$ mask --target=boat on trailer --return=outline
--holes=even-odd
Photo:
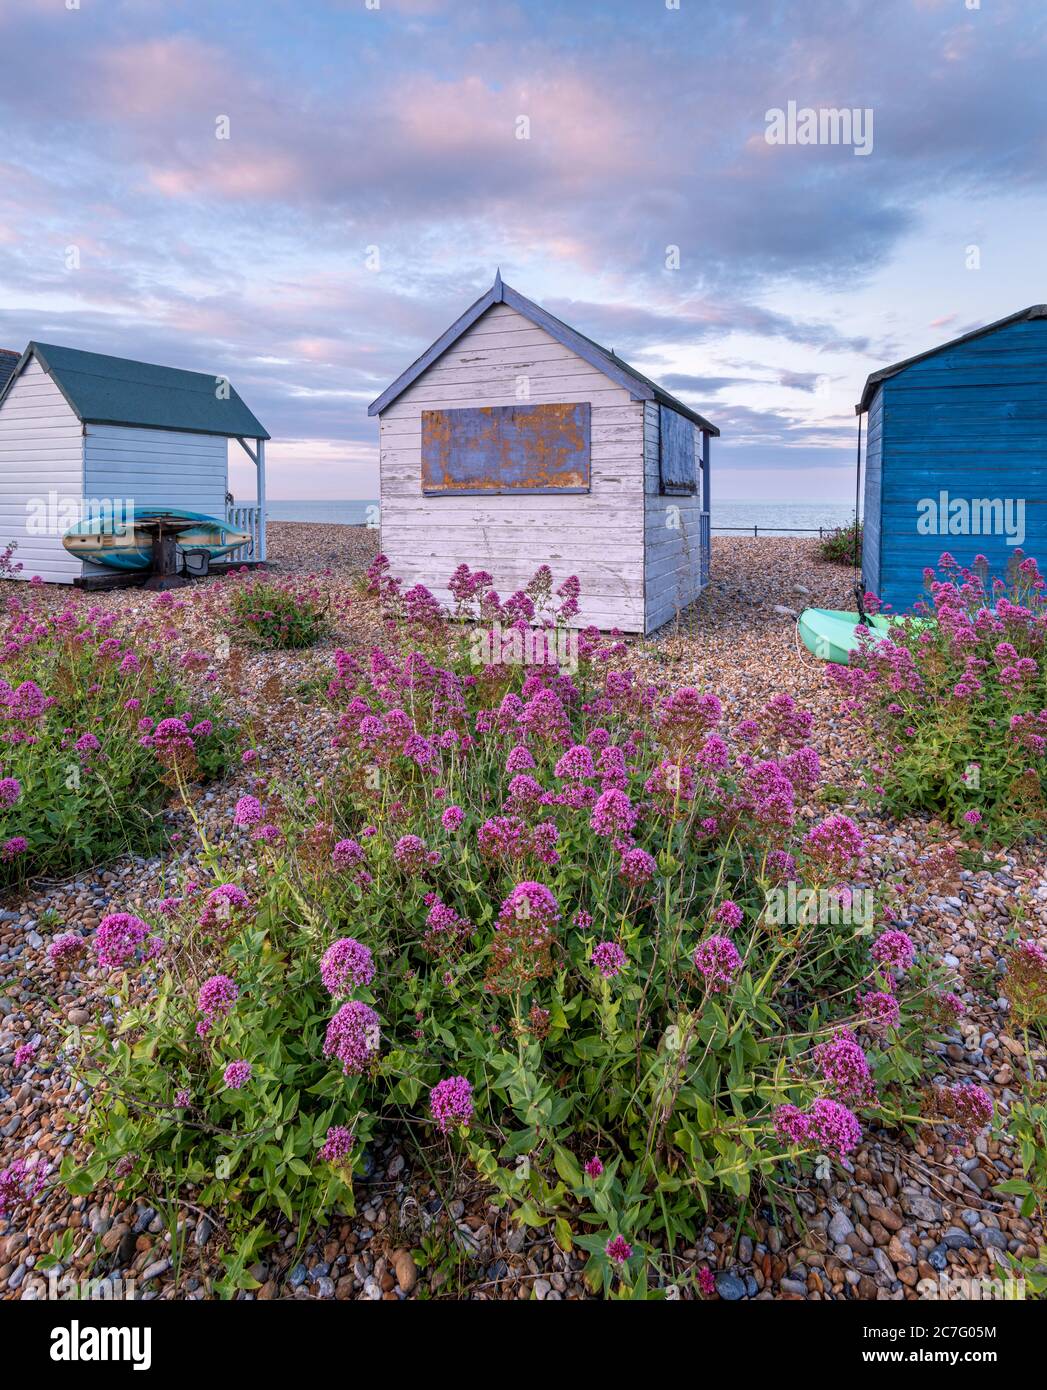
[[[71,554],[84,561],[120,571],[148,571],[153,567],[154,539],[158,525],[175,534],[178,549],[184,552],[205,552],[212,562],[251,542],[251,534],[236,529],[226,521],[199,513],[173,508],[157,507],[153,508],[136,508],[122,516],[96,516],[87,518],[68,530],[63,537],[63,546]]]

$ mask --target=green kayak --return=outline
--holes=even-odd
[[[800,636],[808,650],[816,657],[838,664],[849,664],[851,654],[858,649],[860,641],[859,634],[864,630],[856,612],[807,608],[800,616],[797,625]],[[874,637],[887,636],[893,620],[881,615],[871,615],[868,621]]]

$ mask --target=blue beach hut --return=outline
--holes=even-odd
[[[923,571],[947,551],[964,565],[984,554],[993,576],[1004,575],[1016,548],[1047,562],[1047,305],[1035,305],[870,375],[855,412],[867,415],[863,560],[863,585],[897,611],[904,611],[925,595]]]

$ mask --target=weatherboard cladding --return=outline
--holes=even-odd
[[[23,365],[33,354],[55,382],[81,422],[127,426],[233,437],[269,439],[268,433],[230,385],[226,399],[219,391],[219,377],[47,344],[31,343],[22,358]]]
[[[1024,503],[1024,537],[1019,548],[1043,561],[1047,550],[1047,309],[1037,305],[893,368],[873,385],[870,399],[866,494],[865,583],[895,609],[905,609],[925,595],[923,573],[947,551],[964,565],[984,554],[994,576],[1004,575],[1017,547],[1004,534],[920,533],[916,523],[928,503],[939,504],[943,492],[949,500]]]

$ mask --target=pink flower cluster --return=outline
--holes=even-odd
[[[369,948],[352,937],[338,939],[328,947],[321,960],[321,980],[331,996],[336,999],[344,997],[355,987],[363,987],[370,984],[376,974],[372,953]]]
[[[474,1108],[472,1086],[464,1076],[456,1075],[441,1080],[431,1089],[429,1099],[430,1111],[441,1132],[445,1134],[457,1125],[468,1125],[473,1118]]]
[[[152,935],[150,927],[139,918],[129,913],[122,912],[105,916],[100,923],[96,933],[94,944],[97,961],[101,968],[110,970],[123,968],[132,962],[150,960],[162,946],[161,938]]]
[[[805,1148],[816,1147],[830,1156],[842,1157],[855,1149],[861,1140],[861,1127],[855,1115],[843,1105],[828,1098],[821,1097],[815,1100],[808,1111],[804,1112],[792,1103],[780,1105],[775,1111],[773,1118],[776,1132],[781,1142]]]
[[[617,943],[610,941],[601,941],[594,948],[591,955],[591,961],[604,979],[611,979],[619,975],[626,964],[627,959],[625,951]]]
[[[330,1126],[327,1131],[325,1140],[318,1152],[318,1156],[322,1161],[335,1165],[343,1165],[351,1154],[354,1142],[353,1132],[349,1128],[342,1126]]]
[[[352,1000],[342,1005],[329,1022],[323,1047],[323,1056],[336,1058],[342,1065],[343,1075],[360,1074],[367,1068],[380,1047],[380,1021],[374,1010],[361,1001]]]
[[[867,1102],[874,1094],[874,1087],[867,1058],[863,1050],[849,1030],[842,1029],[828,1040],[816,1046],[813,1052],[814,1061],[824,1080],[840,1099],[855,1102]]]
[[[693,963],[703,977],[707,988],[714,992],[719,992],[729,988],[741,966],[741,958],[731,939],[721,935],[712,935],[701,942],[693,953]]]

